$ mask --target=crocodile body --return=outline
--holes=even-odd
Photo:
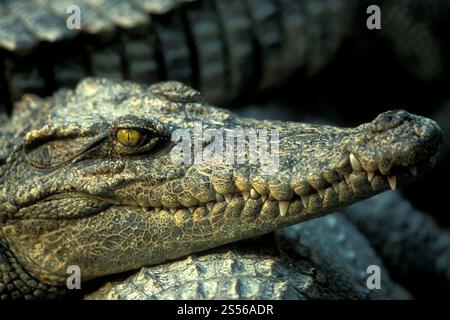
[[[381,114],[373,121],[354,128],[341,128],[288,122],[262,121],[239,117],[228,111],[207,105],[196,90],[176,82],[155,84],[149,88],[128,82],[118,83],[103,79],[85,79],[72,91],[64,90],[45,100],[28,94],[16,104],[11,121],[2,126],[0,144],[0,225],[2,279],[1,290],[2,297],[53,297],[64,292],[67,266],[80,265],[84,281],[149,265],[159,264],[193,253],[271,232],[277,229],[330,213],[380,192],[406,184],[425,173],[433,164],[442,141],[442,132],[434,121],[402,111],[391,111]],[[278,159],[277,171],[264,172],[265,163],[220,162],[214,156],[207,162],[175,162],[172,151],[178,146],[178,129],[193,130],[200,121],[203,129],[215,129],[227,136],[237,130],[257,129],[278,131],[278,151],[273,151]],[[246,161],[256,154],[262,156],[264,150],[251,148],[256,143],[247,136],[239,153]],[[208,148],[215,140],[203,136],[202,145]],[[234,147],[223,152],[234,160]]]
[[[0,44],[5,50],[0,58],[4,67],[3,96],[15,101],[23,94],[32,92],[45,95],[62,86],[72,87],[82,78],[90,75],[114,79],[127,79],[148,84],[163,80],[177,80],[199,89],[210,102],[219,103],[229,101],[247,92],[274,86],[298,68],[306,66],[312,73],[326,63],[337,49],[348,30],[351,16],[344,20],[340,18],[346,12],[353,13],[353,5],[341,0],[300,3],[294,0],[225,1],[145,1],[94,1],[35,1],[31,3],[24,1],[6,1],[0,9],[2,16]],[[66,11],[67,5],[79,5],[82,15],[82,27],[80,31],[67,29],[65,21],[68,16]],[[298,41],[298,34],[305,35]]]
[[[182,0],[84,1],[37,0],[31,1],[0,1],[0,94],[0,105],[9,106],[27,92],[50,96],[59,87],[73,87],[82,77],[91,76],[131,80],[148,84],[163,80],[178,80],[200,90],[211,103],[223,105],[242,95],[250,96],[264,89],[279,85],[296,71],[301,70],[306,75],[315,74],[331,61],[346,38],[356,42],[359,35],[389,43],[397,57],[414,76],[429,81],[439,78],[449,70],[445,58],[449,54],[447,40],[449,1],[365,1],[321,0],[307,1],[285,0],[264,0],[228,1],[208,0],[186,1]],[[366,27],[367,14],[364,10],[371,4],[379,4],[383,13],[383,28],[370,34]],[[69,30],[66,26],[68,5],[78,5],[81,10],[81,30]]]

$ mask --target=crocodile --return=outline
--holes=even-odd
[[[441,129],[434,121],[402,110],[387,111],[369,122],[353,128],[342,128],[291,122],[263,121],[239,117],[232,112],[209,105],[199,92],[184,84],[173,81],[158,83],[149,87],[131,82],[118,82],[105,79],[87,78],[79,83],[75,90],[64,89],[45,99],[26,94],[15,106],[11,120],[2,125],[0,133],[0,298],[52,298],[66,294],[67,268],[72,265],[80,266],[83,281],[167,262],[188,255],[268,233],[281,228],[328,214],[381,192],[407,184],[426,173],[433,165],[443,140]],[[210,150],[198,160],[190,161],[176,157],[183,135],[188,138],[194,136],[201,150]],[[256,153],[258,159],[264,158],[265,152],[256,142],[269,139],[277,169],[267,171],[267,162],[250,162]],[[253,129],[271,134],[253,139],[246,135],[239,145],[236,133]],[[231,146],[217,136],[205,132],[219,132],[231,137]],[[195,130],[199,125],[205,136],[195,137]],[[217,157],[220,147],[225,145],[224,158]],[[239,155],[244,162],[237,161]]]
[[[449,55],[447,35],[450,4],[446,1],[377,0],[373,1],[315,0],[309,1],[287,0],[231,0],[226,2],[218,0],[106,0],[102,1],[94,0],[3,0],[0,4],[0,105],[10,106],[24,94],[30,92],[45,96],[62,87],[73,87],[78,81],[87,76],[130,80],[149,84],[164,80],[177,80],[192,86],[201,92],[213,104],[224,105],[242,96],[251,96],[262,90],[279,86],[297,71],[306,76],[315,75],[330,63],[347,41],[355,44],[371,42],[379,44],[388,43],[392,53],[413,76],[426,81],[441,79],[443,74],[448,74],[448,65],[445,57]],[[368,30],[366,26],[367,15],[366,8],[375,4],[382,8],[382,30]],[[65,22],[69,17],[67,8],[77,5],[81,13],[81,29],[68,29]]]
[[[274,86],[281,83],[294,71],[306,65],[311,74],[327,62],[339,46],[349,29],[348,25],[351,20],[341,20],[344,12],[354,12],[352,3],[340,0],[299,2],[295,0],[223,1],[218,0],[194,1],[179,0],[87,1],[58,0],[12,1],[7,0],[0,4],[0,48],[5,49],[0,54],[1,83],[3,103],[8,105],[25,93],[50,94],[59,87],[72,87],[82,78],[88,76],[131,80],[149,84],[163,80],[176,80],[195,87],[212,103],[221,104],[247,93]],[[68,29],[66,25],[67,7],[77,5],[81,12],[81,29]],[[298,34],[304,34],[304,39],[297,40]]]

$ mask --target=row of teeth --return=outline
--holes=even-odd
[[[271,194],[261,195],[253,188],[249,191],[234,194],[230,193],[223,195],[216,193],[216,201],[211,201],[206,203],[205,206],[209,212],[213,212],[214,204],[225,201],[229,204],[234,197],[239,197],[241,193],[245,202],[250,198],[255,200],[260,198],[264,203],[266,200],[273,201],[278,201],[280,215],[285,216],[289,207],[290,202],[289,200],[279,201],[274,198]],[[360,162],[355,155],[351,153],[349,157],[353,172],[358,172],[365,171]],[[389,184],[392,190],[395,190],[397,185],[397,177],[393,175],[391,176],[386,176]],[[304,207],[308,209],[309,199],[310,195],[299,195]],[[161,210],[167,210],[174,214],[179,208],[153,208],[158,212]],[[338,193],[339,183],[340,181],[331,182],[331,186],[336,193]],[[325,189],[316,189],[312,188],[312,190],[316,190],[321,199],[323,199],[325,194]],[[368,181],[371,182],[375,176],[375,172],[366,172],[367,174]],[[409,167],[410,171],[413,176],[417,175],[417,167]],[[197,207],[194,206],[186,208],[193,214]],[[347,184],[349,184],[349,174],[343,176]]]
[[[240,193],[231,194],[231,193],[223,195],[216,193],[216,201],[211,201],[206,203],[205,206],[209,212],[212,212],[216,203],[219,203],[225,201],[229,204],[234,197],[239,197]],[[250,197],[255,200],[259,198],[264,202],[267,200],[272,201],[277,201],[277,200],[270,195],[261,195],[257,193],[253,188],[250,192],[243,192],[242,195],[246,203]],[[286,215],[287,211],[289,207],[290,201],[286,200],[287,201],[278,201],[279,208],[280,214],[282,216]],[[169,211],[174,214],[180,208],[154,208],[157,213],[163,210]],[[309,195],[301,196],[304,207],[307,208],[309,200]],[[186,207],[193,214],[198,207],[192,206],[194,207]],[[320,194],[322,199],[324,194],[324,190],[321,190]]]
[[[365,171],[362,166],[360,162],[357,158],[353,153],[350,153],[350,157],[349,155],[351,165],[354,172],[359,172],[363,171],[367,173],[368,181],[371,182],[375,176],[375,172]],[[388,174],[387,179],[387,180],[392,190],[396,190],[397,181],[397,177],[394,175],[389,176]],[[413,166],[415,167],[409,167],[409,169],[411,173],[414,177],[417,176],[417,167]],[[344,176],[345,179],[348,184],[348,176]]]

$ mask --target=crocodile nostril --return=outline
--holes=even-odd
[[[384,117],[383,121],[388,122],[390,122],[393,118],[394,117],[390,114],[386,114]]]
[[[383,131],[394,128],[400,125],[406,121],[410,119],[409,113],[403,110],[397,110],[393,111],[389,111],[381,114],[372,122],[373,127],[373,131],[378,132]]]

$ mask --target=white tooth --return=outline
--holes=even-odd
[[[396,176],[388,176],[387,178],[390,186],[392,190],[395,190],[396,188],[397,180]]]
[[[191,214],[192,213],[193,213],[195,209],[195,207],[188,207],[188,208]]]
[[[246,202],[249,198],[250,196],[250,193],[248,192],[243,192],[243,197]]]
[[[323,199],[325,190],[323,189],[318,189],[317,191],[321,199]]]
[[[214,202],[211,201],[211,202],[206,203],[206,206],[209,211],[213,211],[212,210],[214,206]]]
[[[259,194],[255,191],[257,190],[251,189],[250,191],[250,195],[252,199],[255,199],[259,197]]]
[[[361,171],[362,169],[362,167],[360,162],[356,157],[354,154],[350,153],[350,159],[351,165],[354,171]]]
[[[309,195],[303,196],[302,194],[301,199],[303,204],[306,209],[308,206],[309,199]]]
[[[267,199],[269,197],[267,196],[269,195],[261,195],[261,198],[264,203]]]
[[[411,173],[413,176],[417,176],[417,167],[413,166],[415,167],[411,167],[410,169]]]
[[[373,179],[374,178],[375,172],[367,172],[368,181],[371,182]]]
[[[216,193],[216,201],[219,202],[223,202],[224,201],[224,197],[220,194]]]
[[[232,194],[225,194],[224,196],[227,203],[229,203],[230,202],[232,198]]]
[[[333,188],[336,193],[338,193],[339,187],[339,183],[337,182],[333,182],[332,185]]]
[[[349,176],[350,175],[344,175],[344,178],[347,184],[349,184],[350,181]]]
[[[159,208],[155,208],[155,212],[158,213],[159,213],[161,209]]]
[[[170,208],[170,212],[174,214],[177,210],[175,209],[177,208]]]
[[[279,208],[280,216],[285,216],[289,207],[290,202],[288,201],[280,201],[279,204]]]

